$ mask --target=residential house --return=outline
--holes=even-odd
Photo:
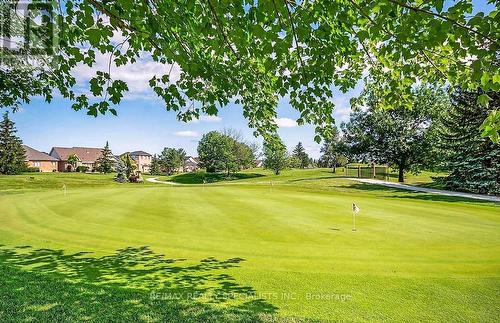
[[[264,167],[263,166],[263,160],[255,160],[254,163],[255,167],[260,168]]]
[[[185,161],[183,169],[184,172],[193,172],[199,170],[199,158],[197,157],[188,156]]]
[[[88,171],[94,171],[97,166],[97,161],[102,155],[103,148],[74,147],[70,148],[62,147],[53,147],[50,153],[50,155],[58,160],[58,171],[74,171],[73,166],[67,162],[70,155],[77,155],[79,162],[78,160],[77,166],[86,166],[88,169]]]
[[[122,155],[128,154],[130,155],[132,159],[136,162],[137,170],[143,173],[148,172],[149,172],[151,163],[152,155],[146,152],[142,151],[135,151],[131,152],[128,152]]]
[[[25,145],[22,145],[26,152],[26,162],[29,167],[34,167],[38,168],[40,172],[53,172],[57,171],[58,167],[58,160],[55,158],[44,152],[41,152],[30,147]]]

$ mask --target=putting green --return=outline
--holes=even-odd
[[[418,193],[402,192],[336,178],[297,178],[270,185],[261,177],[228,184],[213,184],[202,186],[131,185],[70,189],[65,196],[60,189],[0,193],[0,261],[10,270],[20,268],[25,272],[65,278],[73,284],[88,283],[109,288],[139,290],[159,293],[152,299],[170,302],[169,295],[176,291],[198,293],[188,300],[211,307],[241,310],[263,320],[293,317],[307,319],[362,321],[384,320],[495,321],[500,315],[500,207],[494,204]],[[42,307],[34,317],[63,306],[60,300],[47,308],[48,303],[24,305]],[[356,232],[352,231],[351,202],[360,206]]]

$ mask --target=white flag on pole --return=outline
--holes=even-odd
[[[353,213],[358,214],[360,210],[360,208],[354,203],[352,203],[352,209]]]

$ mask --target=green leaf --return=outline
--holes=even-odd
[[[489,102],[491,99],[488,95],[484,93],[485,94],[481,94],[477,99],[478,104],[482,105],[483,106],[488,106]]]
[[[481,78],[481,84],[483,88],[487,87],[491,77],[490,78],[490,74],[488,72],[484,72]],[[486,88],[485,90],[487,90]]]

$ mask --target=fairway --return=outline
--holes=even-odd
[[[27,177],[0,178],[0,270],[3,285],[0,292],[0,322],[14,315],[26,319],[113,319],[118,314],[125,319],[147,321],[174,320],[284,320],[401,321],[496,321],[500,315],[500,207],[493,203],[402,191],[349,181],[319,170],[290,173],[275,177],[267,173],[238,180],[200,185],[121,184],[108,183],[100,186],[74,178],[65,196],[58,183],[42,189],[23,189],[20,183]],[[357,219],[357,232],[352,231],[351,205],[354,201],[362,209]],[[63,291],[66,297],[56,296],[54,291]],[[64,182],[64,174],[36,176],[59,176]]]

